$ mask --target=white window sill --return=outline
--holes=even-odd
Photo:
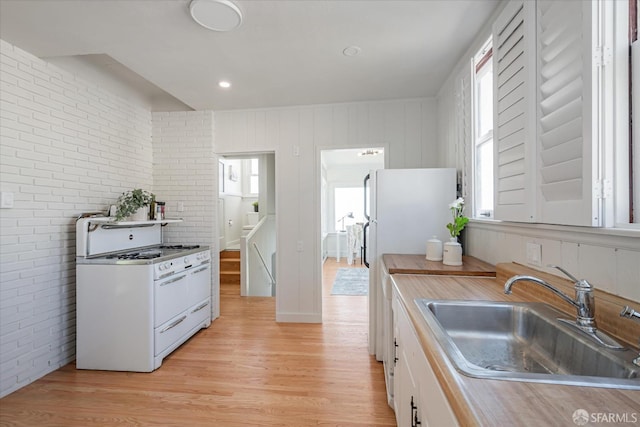
[[[509,232],[530,237],[596,245],[601,246],[609,246],[622,249],[640,250],[640,229],[636,228],[607,228],[585,227],[532,223],[521,223],[502,221],[491,219],[471,219],[467,226],[473,229],[501,232]]]

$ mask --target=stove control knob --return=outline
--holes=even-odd
[[[159,264],[158,269],[161,271],[165,269],[165,268],[164,264]]]
[[[184,258],[184,263],[187,264],[189,264],[189,258],[187,257]]]

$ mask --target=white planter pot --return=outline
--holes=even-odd
[[[144,206],[140,208],[135,212],[126,219],[128,221],[145,221],[149,219],[149,206]]]
[[[451,238],[451,241],[445,243],[443,251],[443,264],[451,266],[462,266],[462,248],[460,243],[458,243],[456,238]]]

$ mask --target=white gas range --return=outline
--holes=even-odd
[[[162,225],[170,221],[151,221],[115,223],[109,217],[80,218],[76,224],[76,305],[77,325],[76,368],[87,369],[150,372],[161,366],[162,360],[199,330],[211,325],[211,255],[208,247],[196,245],[162,245]]]

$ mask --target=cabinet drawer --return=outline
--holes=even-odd
[[[155,331],[155,356],[161,353],[171,345],[177,341],[189,331],[189,313],[185,311],[159,327]]]
[[[192,323],[192,327],[196,326],[199,323],[203,321],[208,319],[210,322],[211,312],[211,299],[207,298],[206,300],[199,303],[189,309],[189,312]]]
[[[188,273],[188,296],[189,306],[196,304],[211,296],[211,267],[209,263],[195,268]]]
[[[158,355],[177,342],[181,343],[187,340],[192,334],[187,334],[195,327],[202,322],[208,319],[210,322],[211,305],[210,298],[191,307],[159,327],[155,329],[155,355]]]
[[[188,275],[186,273],[175,276],[172,276],[164,280],[155,282],[154,286],[155,288],[154,296],[155,316],[154,326],[157,327],[163,324],[185,310],[190,306],[187,296],[187,289]]]

